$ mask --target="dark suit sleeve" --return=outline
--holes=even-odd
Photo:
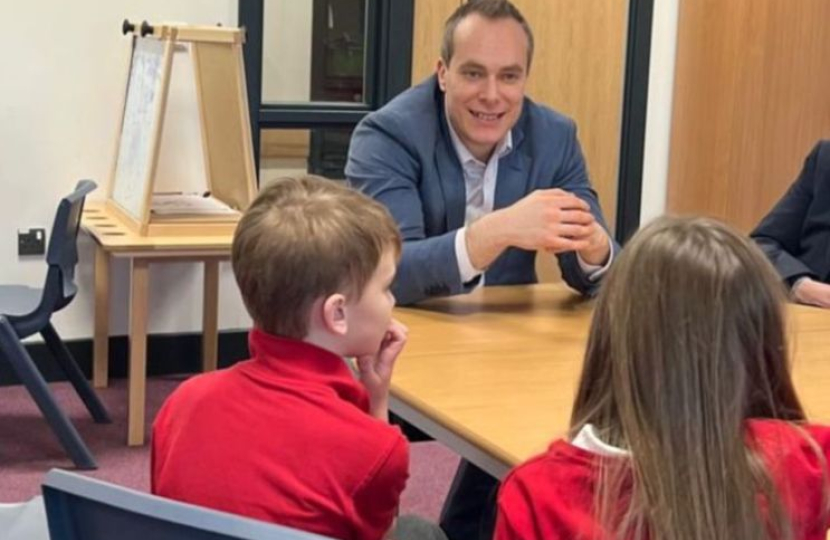
[[[601,210],[597,194],[590,184],[586,164],[577,138],[575,124],[571,123],[571,128],[563,161],[553,186],[572,193],[589,203],[592,213],[611,239],[611,258],[619,251],[619,247],[610,235]],[[599,287],[599,280],[591,281],[587,275],[581,269],[575,252],[567,252],[557,256],[560,269],[564,280],[573,289],[583,294],[594,295]]]
[[[816,273],[796,257],[800,246],[804,223],[814,196],[816,180],[817,164],[822,144],[818,144],[806,159],[802,170],[798,178],[751,234],[751,236],[766,254],[784,280],[791,286],[800,277],[805,276],[816,277]],[[827,147],[824,152],[830,151]]]
[[[428,297],[468,292],[472,287],[461,282],[454,245],[456,230],[426,238],[424,223],[423,204],[418,187],[422,177],[422,165],[416,157],[416,153],[386,127],[390,120],[378,121],[370,117],[356,127],[352,136],[347,164],[345,172],[350,184],[386,206],[399,226],[404,241],[402,255],[393,289],[398,303],[404,305],[419,301]]]

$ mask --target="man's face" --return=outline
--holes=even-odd
[[[445,93],[446,106],[452,126],[467,149],[479,159],[486,162],[495,147],[515,124],[521,113],[528,67],[527,63],[528,43],[526,34],[518,22],[509,18],[490,20],[475,13],[459,21],[454,33],[454,53],[448,65],[439,59],[437,71],[439,85]]]

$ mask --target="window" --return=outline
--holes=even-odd
[[[239,24],[248,30],[244,54],[255,156],[258,167],[271,164],[275,158],[282,169],[285,159],[291,161],[289,170],[301,170],[304,159],[306,171],[342,179],[349,137],[356,124],[368,113],[379,108],[397,94],[410,86],[412,47],[413,0],[267,0],[239,0]]]

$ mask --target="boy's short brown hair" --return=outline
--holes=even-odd
[[[264,188],[242,217],[234,235],[232,250],[232,267],[246,308],[257,327],[269,333],[299,339],[307,335],[311,305],[319,298],[342,292],[350,299],[359,299],[365,286],[376,270],[385,251],[392,248],[398,257],[401,249],[401,238],[396,224],[384,206],[361,193],[340,183],[316,176],[305,176],[298,178],[281,178]]]

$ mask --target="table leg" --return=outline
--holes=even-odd
[[[146,367],[147,319],[149,264],[149,259],[132,258],[130,268],[130,311],[129,334],[129,365],[128,382],[129,386],[128,419],[128,446],[141,446],[144,442],[145,419]]]
[[[94,325],[93,348],[93,387],[102,388],[108,386],[108,374],[109,360],[108,351],[109,329],[109,285],[110,259],[108,254],[101,246],[96,244],[95,249],[94,288]]]
[[[219,259],[207,259],[204,264],[203,319],[202,354],[202,366],[204,372],[215,370],[217,366],[218,346],[218,298],[219,276]]]

